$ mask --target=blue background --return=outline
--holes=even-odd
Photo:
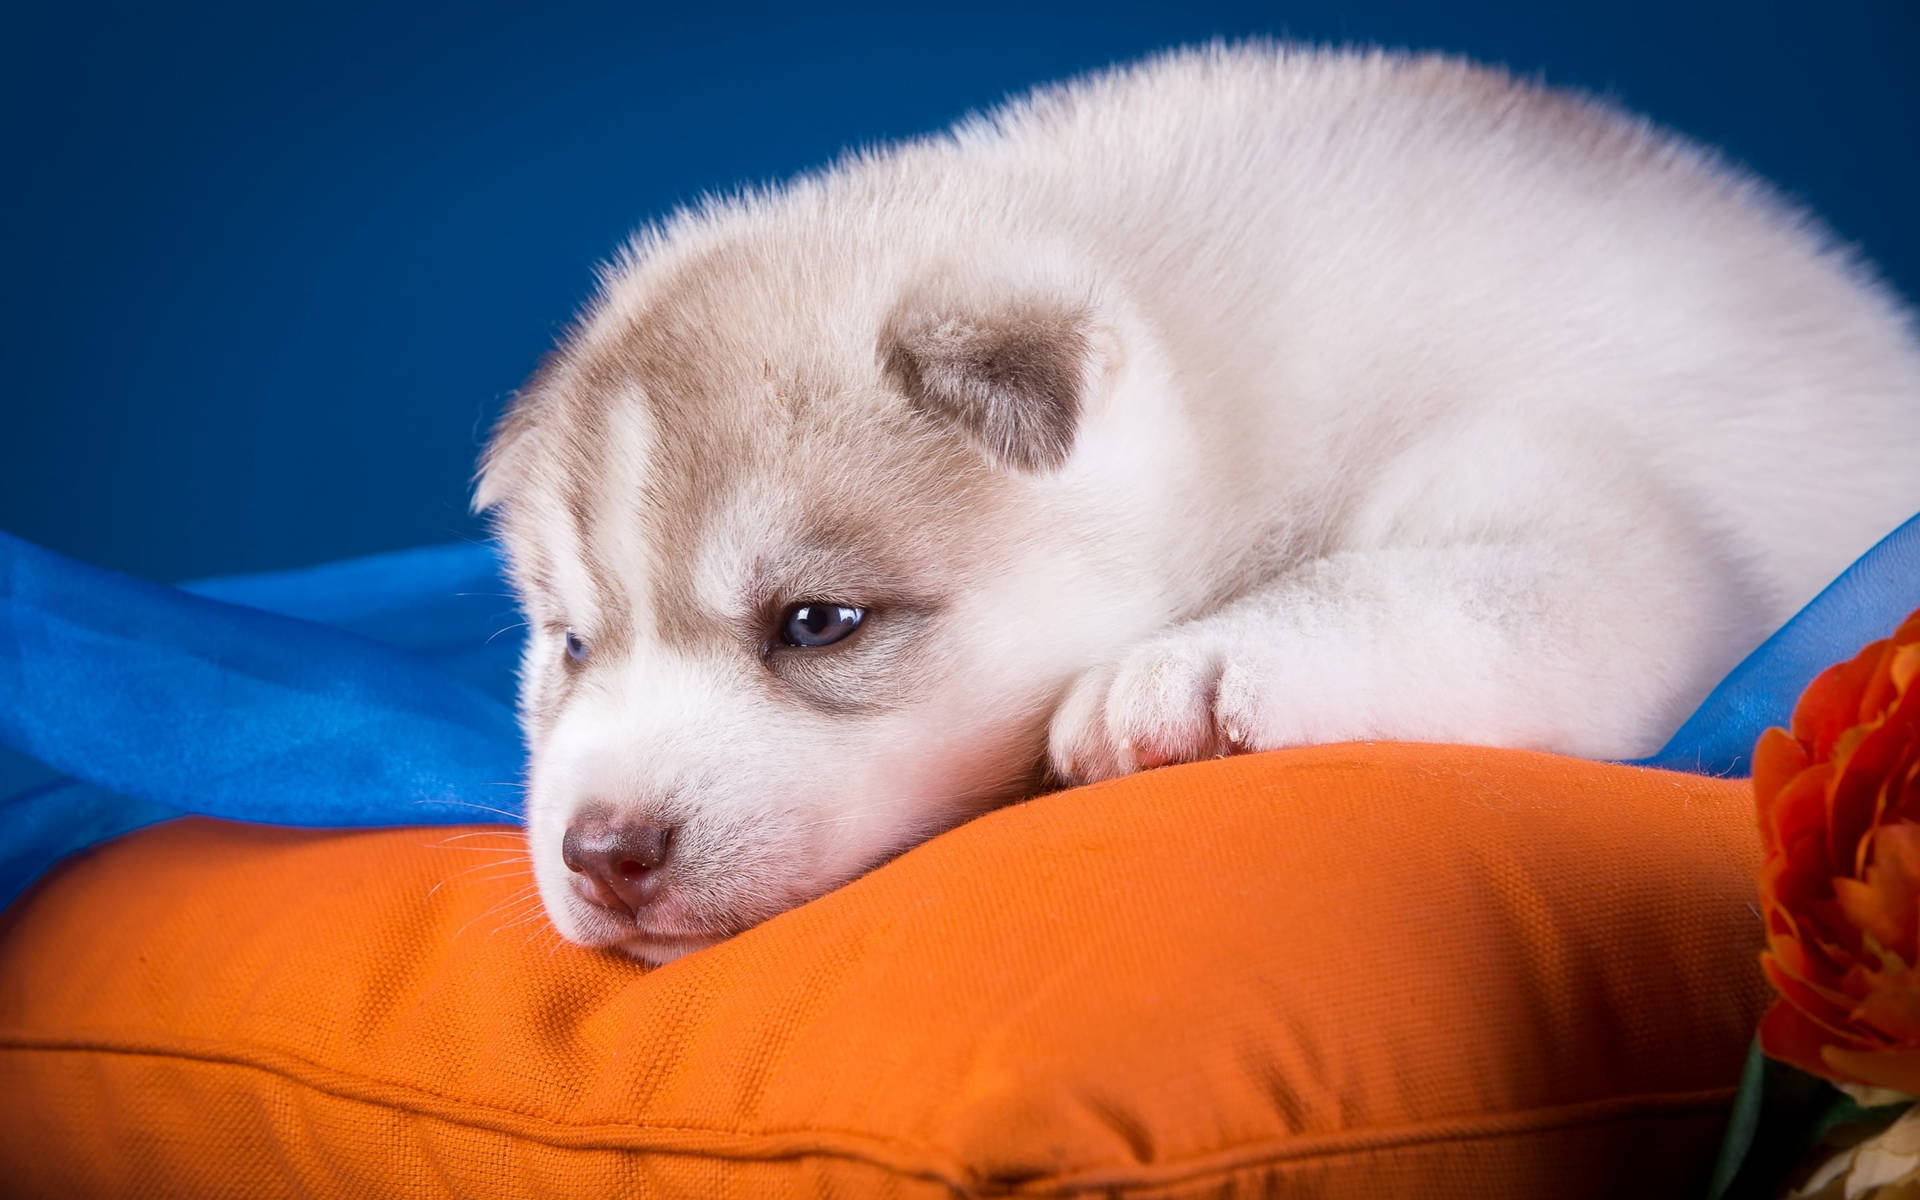
[[[1920,5],[1908,0],[1813,3],[1491,2],[948,4],[933,6],[382,5],[346,1],[325,6],[13,6],[0,35],[0,264],[4,264],[4,421],[0,421],[0,527],[95,562],[160,580],[283,566],[476,534],[464,507],[473,457],[486,424],[587,291],[591,268],[636,224],[706,190],[792,174],[857,143],[924,131],[1027,85],[1175,43],[1255,33],[1453,49],[1617,97],[1737,156],[1805,199],[1911,296],[1920,293]]]

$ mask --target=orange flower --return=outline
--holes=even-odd
[[[1830,1079],[1920,1095],[1920,685],[1920,612],[1914,614],[1888,639],[1870,644],[1859,655],[1822,673],[1804,692],[1792,717],[1792,730],[1769,729],[1755,747],[1754,776],[1765,854],[1759,880],[1768,942],[1761,965],[1780,995],[1761,1023],[1760,1038],[1766,1054]]]

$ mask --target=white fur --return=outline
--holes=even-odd
[[[1069,780],[1222,753],[1362,738],[1479,742],[1606,758],[1650,753],[1741,656],[1920,503],[1920,356],[1906,312],[1800,214],[1712,156],[1609,109],[1449,60],[1252,47],[1175,54],[1043,92],[941,137],[862,155],[781,190],[678,214],[607,271],[601,295],[490,453],[479,497],[498,508],[517,567],[543,556],[549,582],[524,587],[536,629],[526,668],[530,712],[555,684],[559,629],[603,622],[583,564],[596,564],[633,602],[625,657],[592,665],[549,730],[533,729],[530,826],[544,897],[564,934],[662,961],[798,903],[1012,794],[1042,754]],[[807,561],[800,599],[860,599],[873,565],[807,557],[808,504],[844,495],[847,520],[882,527],[900,580],[939,600],[898,672],[871,682],[880,710],[836,715],[796,701],[750,651],[676,645],[648,619],[677,543],[634,512],[673,419],[726,430],[685,596],[663,598],[738,624],[756,572]],[[955,434],[912,419],[875,359],[887,315],[923,291],[933,304],[991,307],[1000,296],[1060,297],[1090,314],[1089,392],[1064,465],[1023,473],[986,454],[943,485],[886,493],[883,480]],[[593,909],[570,887],[556,847],[568,819],[589,798],[683,823],[671,894],[630,925]],[[695,417],[656,394],[606,401],[604,379],[646,359],[635,334],[694,304],[704,398]],[[561,510],[588,402],[608,421],[587,542]]]

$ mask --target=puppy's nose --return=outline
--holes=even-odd
[[[654,899],[661,889],[659,868],[668,860],[674,828],[662,822],[588,812],[575,817],[562,837],[562,857],[566,867],[582,876],[588,885],[590,899],[609,909],[635,914]]]

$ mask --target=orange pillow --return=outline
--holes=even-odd
[[[1683,1196],[1700,1187],[1765,990],[1754,962],[1762,931],[1750,904],[1759,845],[1746,784],[1512,752],[1437,746],[1344,745],[1213,762],[1059,794],[989,815],[746,935],[656,971],[561,943],[542,922],[511,830],[295,831],[187,820],[129,837],[74,861],[13,908],[0,928],[0,1169],[19,1192],[53,1195],[1050,1195],[1098,1190],[1138,1196]]]

